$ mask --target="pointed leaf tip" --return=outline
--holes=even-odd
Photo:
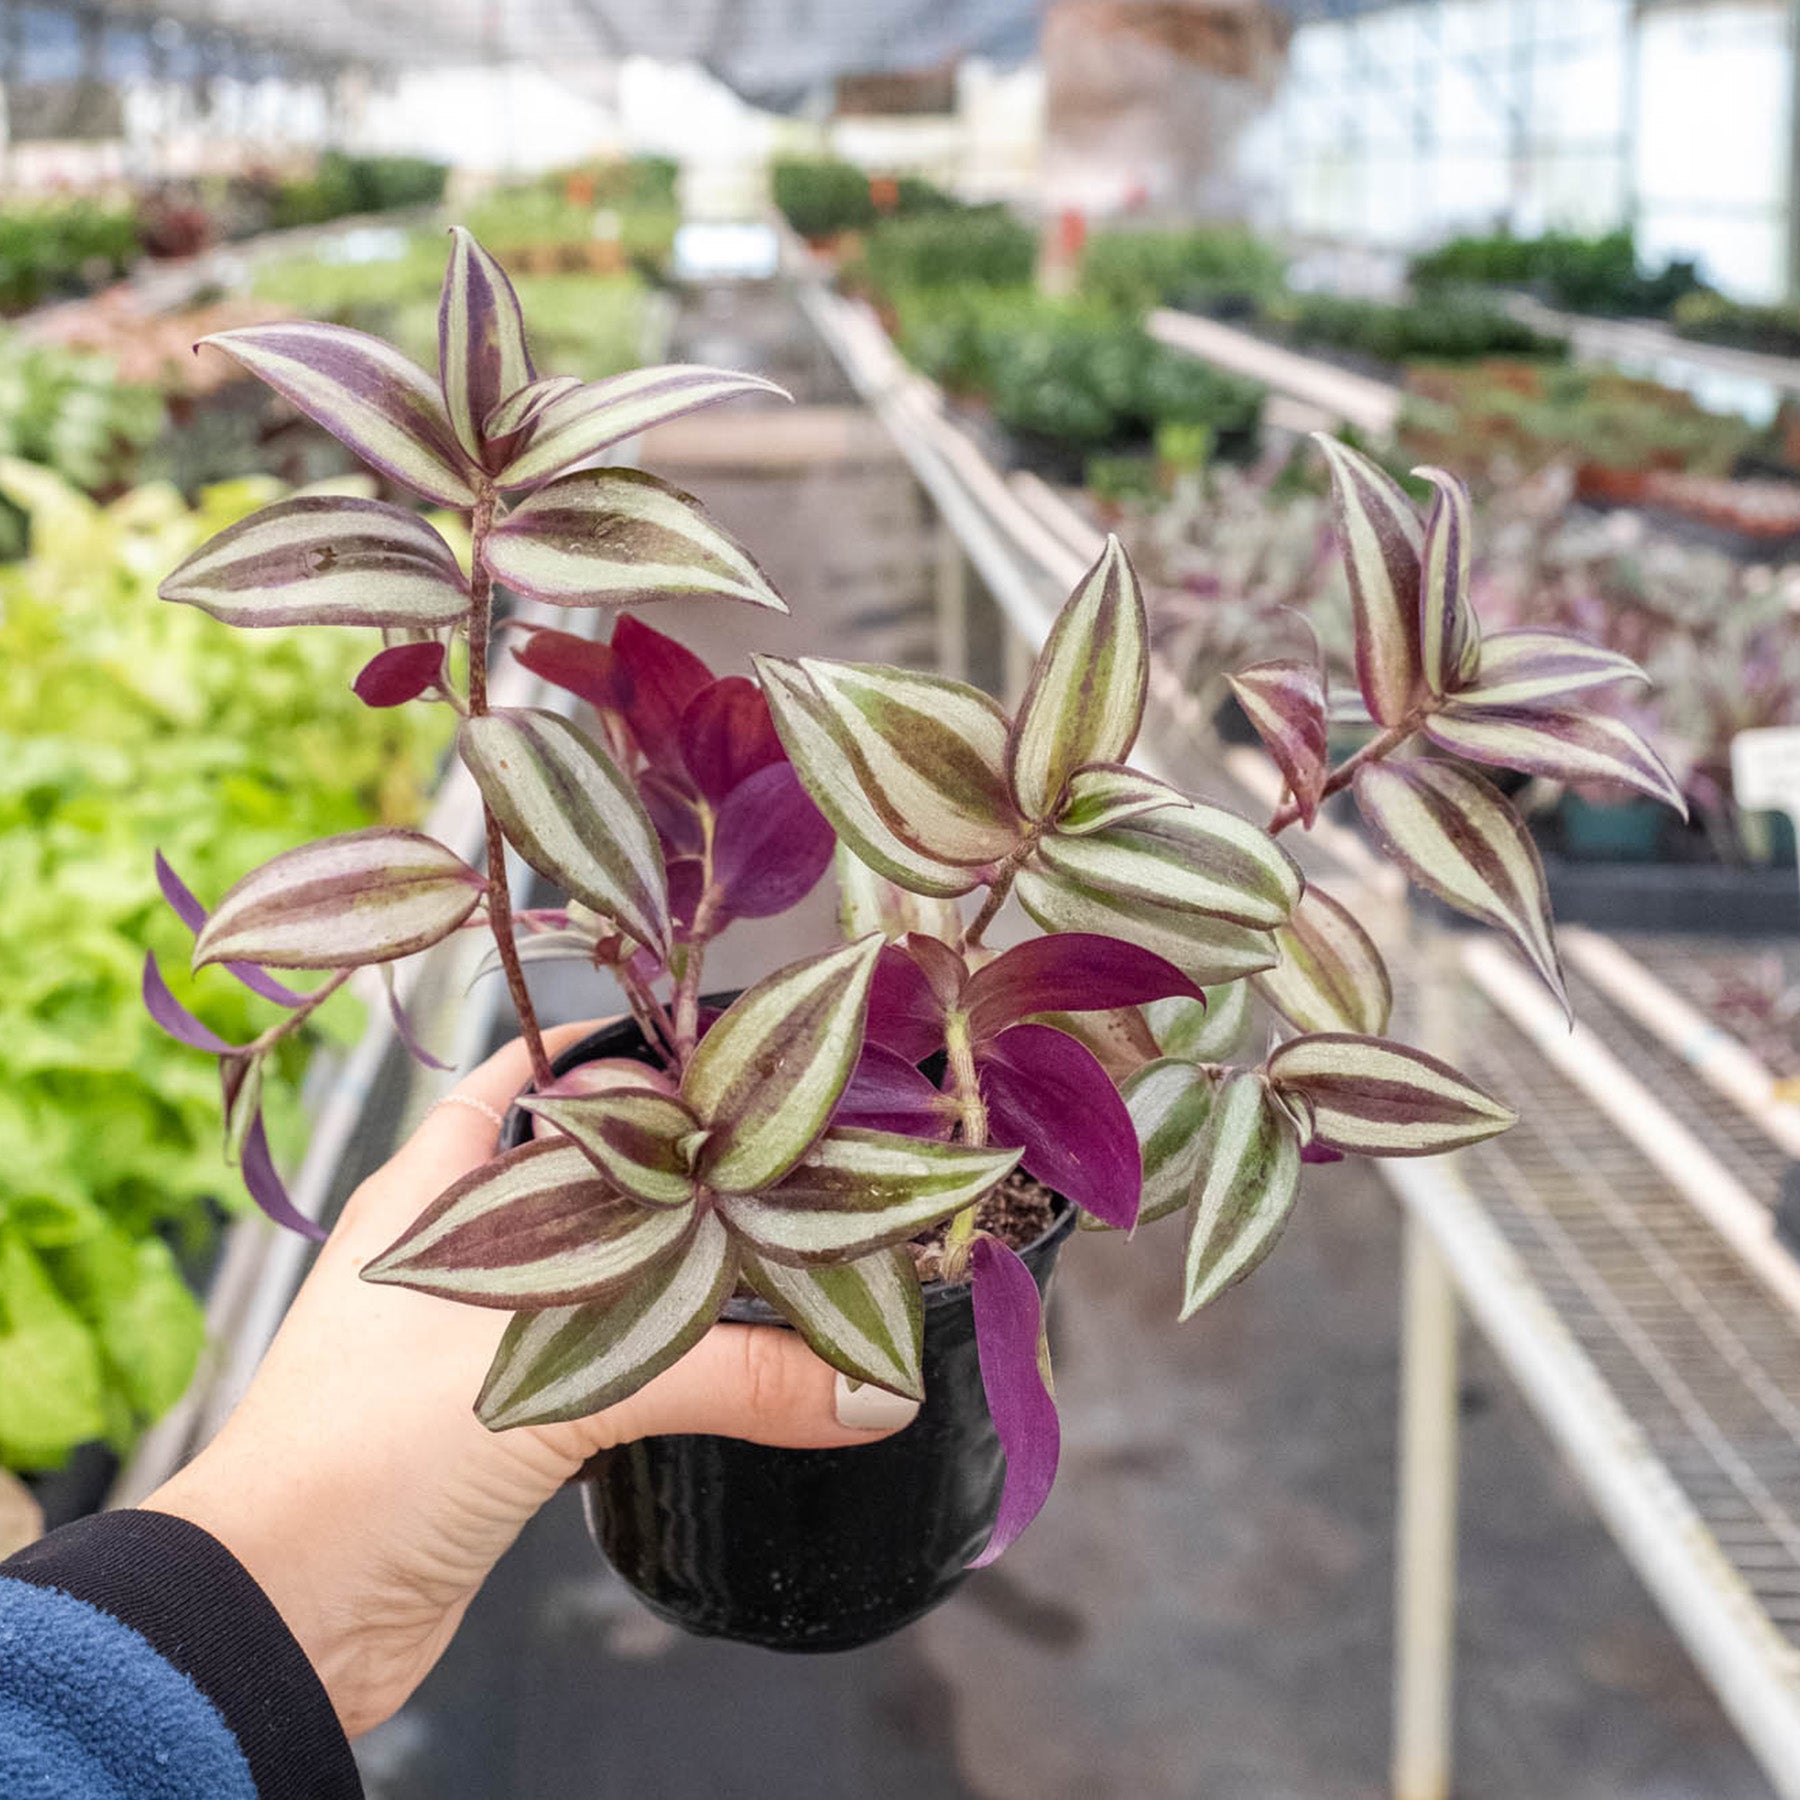
[[[1358,682],[1372,717],[1382,724],[1398,724],[1411,706],[1421,678],[1420,651],[1421,527],[1411,503],[1397,483],[1367,458],[1323,432],[1314,434],[1327,459],[1333,489],[1333,512],[1350,585],[1354,615]]]
[[[1116,536],[1109,535],[1099,558],[1080,581],[1059,614],[1038,657],[1007,742],[1007,768],[1014,801],[1027,819],[1042,820],[1056,807],[1071,776],[1086,763],[1121,763],[1137,737],[1148,687],[1148,625],[1137,576]]]

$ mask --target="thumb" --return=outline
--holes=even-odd
[[[716,1325],[686,1356],[633,1395],[591,1421],[597,1448],[668,1433],[717,1434],[773,1446],[820,1448],[870,1443],[907,1426],[918,1413],[919,1403],[868,1384],[854,1386],[810,1350],[798,1333],[778,1326]]]

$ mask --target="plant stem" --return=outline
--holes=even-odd
[[[980,1091],[967,1015],[953,1011],[947,1019],[946,1042],[950,1072],[958,1105],[962,1142],[970,1148],[982,1148],[987,1144],[988,1124],[986,1107]],[[943,1279],[950,1282],[960,1281],[966,1272],[976,1231],[979,1200],[954,1215],[946,1232],[942,1258]]]
[[[717,909],[717,892],[709,878],[697,904],[689,933],[686,958],[676,987],[674,1016],[675,1048],[678,1067],[684,1069],[697,1044],[699,996],[707,941]],[[707,870],[710,878],[710,844],[707,855]]]
[[[489,922],[516,1016],[530,1056],[535,1087],[548,1087],[554,1078],[519,956],[508,881],[505,840],[498,818],[483,801],[489,887],[487,896]],[[493,524],[498,496],[491,484],[483,484],[472,515],[469,639],[469,710],[476,717],[488,712],[487,687],[489,644],[492,621],[492,579],[484,563],[484,544]]]
[[[1016,875],[1037,844],[1042,828],[1037,827],[997,866],[989,883],[988,892],[974,918],[963,934],[963,947],[965,951],[980,947],[983,934],[998,914],[1009,894]]]
[[[263,1054],[300,1027],[314,1011],[349,981],[355,970],[346,967],[335,972],[318,988],[306,996],[304,1000],[254,1039],[245,1049],[250,1054]]]
[[[1416,733],[1420,722],[1420,714],[1410,714],[1397,724],[1386,728],[1350,755],[1329,775],[1321,791],[1321,802],[1346,788],[1360,766],[1380,759]],[[1277,808],[1266,828],[1271,835],[1278,834],[1299,818],[1298,803],[1291,799]]]

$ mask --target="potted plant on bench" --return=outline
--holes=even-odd
[[[1654,759],[1630,734],[1582,712],[1582,695],[1630,665],[1550,631],[1481,639],[1468,604],[1467,497],[1443,474],[1428,520],[1362,458],[1327,442],[1355,604],[1359,680],[1379,735],[1330,769],[1320,670],[1298,659],[1244,669],[1235,687],[1286,778],[1290,796],[1264,828],[1130,768],[1148,677],[1144,605],[1126,555],[1111,542],[1058,615],[1016,713],[945,677],[818,659],[758,659],[758,678],[721,677],[626,610],[607,644],[537,629],[519,654],[596,706],[598,730],[489,702],[495,583],[557,605],[627,607],[677,593],[781,606],[751,555],[664,481],[591,461],[651,423],[767,385],[708,368],[650,369],[589,385],[537,375],[505,274],[458,233],[443,293],[439,381],[359,332],[293,323],[212,339],[405,489],[470,516],[471,569],[412,510],[367,500],[292,498],[226,531],[169,576],[162,593],[234,623],[378,626],[392,636],[358,681],[371,704],[447,703],[487,811],[485,867],[411,831],[359,831],[276,856],[194,918],[196,965],[223,964],[280,1010],[253,1042],[225,1045],[177,1007],[150,964],[147,999],[173,1033],[221,1058],[229,1138],[264,1209],[304,1231],[272,1169],[257,1112],[262,1072],[275,1045],[358,968],[387,965],[470,926],[490,932],[534,1063],[506,1150],[439,1197],[365,1275],[515,1314],[474,1407],[496,1431],[603,1409],[672,1363],[720,1317],[782,1320],[847,1376],[924,1402],[911,1427],[867,1449],[795,1453],[700,1438],[659,1438],[608,1454],[591,1473],[590,1504],[600,1540],[652,1606],[696,1629],[793,1649],[843,1648],[912,1619],[1019,1536],[1048,1496],[1059,1454],[1041,1295],[1077,1221],[1124,1231],[1180,1211],[1186,1236],[1145,1235],[1184,1263],[1184,1317],[1215,1298],[1267,1254],[1294,1206],[1303,1163],[1445,1151],[1505,1130],[1514,1114],[1441,1061],[1385,1036],[1392,992],[1377,949],[1345,907],[1305,881],[1278,838],[1346,788],[1418,883],[1512,936],[1551,985],[1561,986],[1539,864],[1517,815],[1486,781],[1419,748],[1555,774]],[[849,932],[732,996],[705,994],[709,944],[737,918],[779,913],[819,880],[837,852]],[[522,969],[545,947],[614,973],[632,1018],[549,1062]],[[557,912],[516,912],[505,882],[507,845],[569,898]],[[1234,1052],[1251,988],[1279,1025],[1268,1054]],[[997,954],[986,935],[1012,896],[1039,930]],[[317,971],[303,993],[266,971]]]

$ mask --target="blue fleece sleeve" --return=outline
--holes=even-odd
[[[163,1659],[137,1632],[82,1600],[16,1580],[0,1578],[0,1792],[10,1800],[256,1800],[256,1791],[244,1755],[217,1710],[189,1678]]]
[[[353,1757],[326,1690],[269,1598],[225,1546],[188,1521],[166,1514],[125,1509],[101,1514],[62,1527],[0,1564],[0,1800],[362,1800],[363,1790]]]

